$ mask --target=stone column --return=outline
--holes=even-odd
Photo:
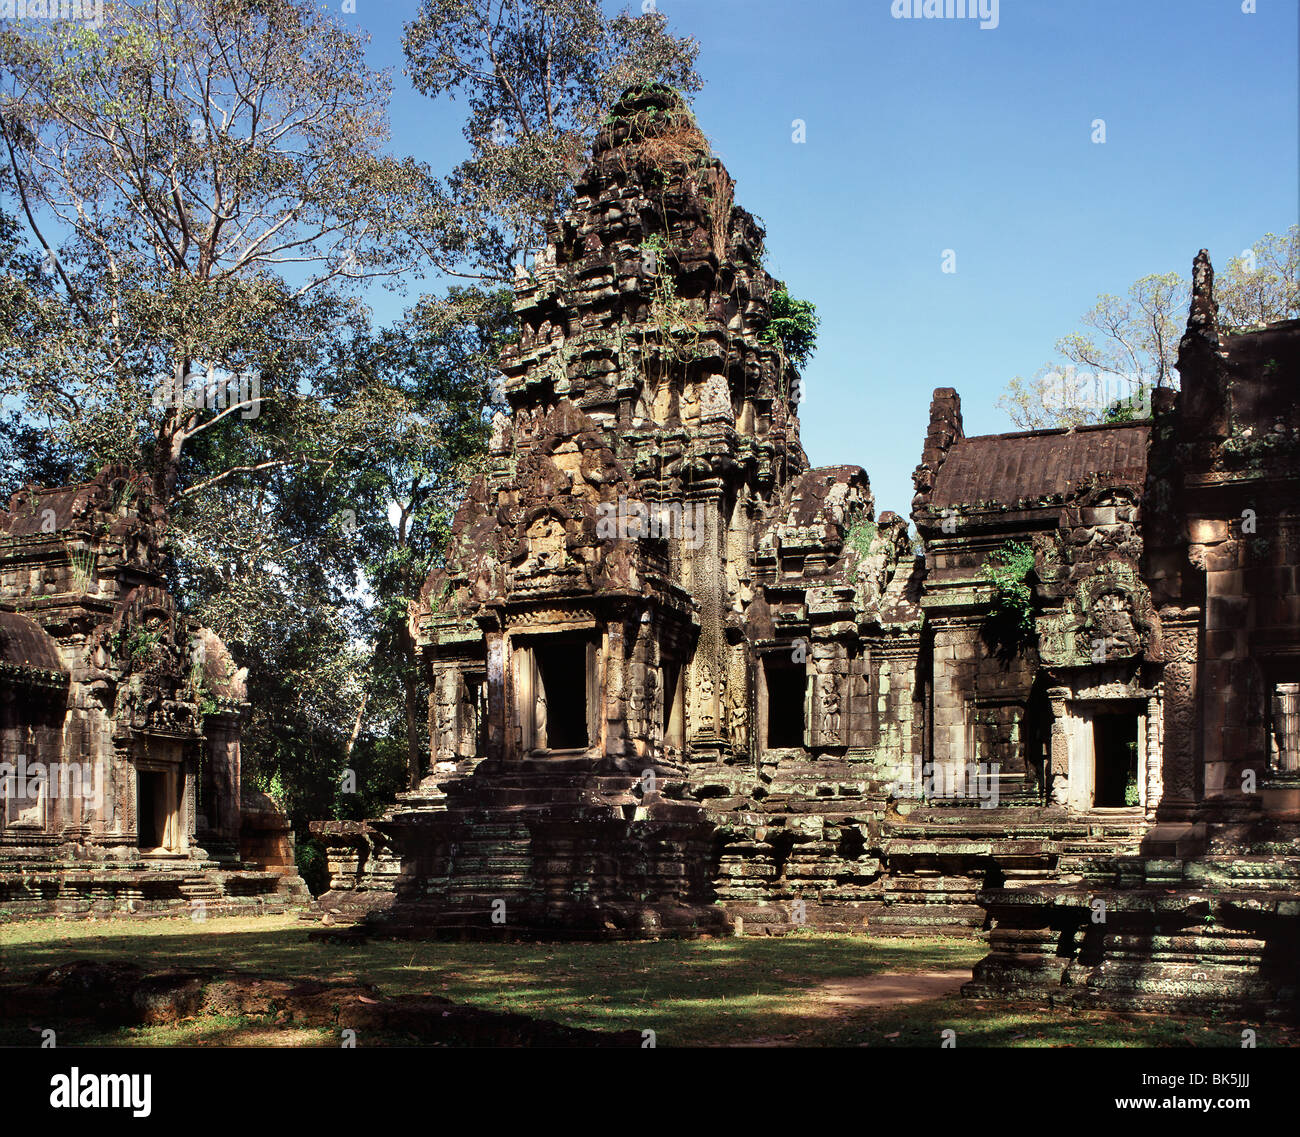
[[[966,763],[975,761],[977,757],[971,746],[969,724],[967,720],[967,693],[974,692],[973,673],[977,634],[975,622],[949,621],[938,623],[934,634],[932,738],[932,757],[937,777],[942,766],[946,775],[964,769]]]
[[[1190,820],[1198,801],[1198,764],[1200,753],[1198,730],[1198,678],[1197,674],[1200,609],[1190,608],[1161,614],[1166,661],[1163,674],[1163,715],[1162,776],[1163,792],[1160,813],[1161,820]]]
[[[711,485],[687,498],[682,507],[691,510],[696,533],[695,548],[684,547],[682,551],[683,586],[700,599],[700,636],[688,670],[687,690],[690,706],[688,743],[702,742],[711,752],[701,756],[706,760],[718,759],[726,715],[727,651],[724,625],[726,602],[723,525],[721,519],[721,485]],[[703,539],[698,536],[702,527]]]
[[[500,631],[489,631],[486,635],[486,672],[487,694],[486,752],[488,758],[499,760],[506,754],[506,730],[510,717],[507,711],[509,692],[506,676],[507,670],[505,663],[505,638]]]
[[[604,683],[596,688],[597,697],[603,696],[603,707],[599,722],[603,721],[604,739],[603,753],[610,757],[622,757],[625,751],[627,725],[625,711],[629,694],[628,686],[630,681],[629,670],[625,668],[624,650],[625,628],[622,619],[611,619],[606,626],[604,658]],[[594,738],[589,740],[589,745],[596,748],[600,740]],[[639,698],[644,692],[638,692]]]
[[[1161,732],[1162,705],[1159,697],[1152,695],[1147,699],[1146,730],[1146,797],[1145,810],[1148,817],[1153,819],[1160,804],[1163,791],[1162,773],[1163,763]]]
[[[816,643],[811,650],[814,663],[814,679],[812,696],[810,734],[813,746],[836,747],[845,745],[846,733],[844,728],[846,699],[841,677],[847,673],[847,661],[843,646],[837,643],[826,644]]]
[[[206,857],[206,851],[200,848],[197,838],[197,753],[195,757],[182,763],[179,772],[184,788],[183,808],[181,822],[183,830],[182,843],[182,851],[187,851],[196,857]]]
[[[1048,688],[1047,695],[1052,716],[1047,782],[1050,804],[1066,806],[1069,796],[1069,734],[1066,721],[1066,703],[1071,691],[1065,687]]]

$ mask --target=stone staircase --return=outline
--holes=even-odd
[[[1100,859],[1136,852],[1147,822],[1135,812],[1109,817],[1068,815],[1062,810],[1032,805],[987,809],[965,805],[933,804],[887,813],[882,824],[880,851],[885,873],[878,907],[869,910],[870,926],[875,934],[973,936],[987,926],[987,916],[976,897],[981,890],[1009,881],[1029,888],[1090,870]]]
[[[641,775],[588,759],[550,759],[499,768],[482,762],[473,772],[409,796],[362,835],[376,847],[402,850],[401,864],[391,878],[391,904],[371,903],[355,929],[358,934],[452,938],[628,938],[724,931],[725,916],[715,905],[707,870],[713,831],[698,805],[642,791]],[[350,908],[336,872],[331,891],[319,899],[319,908],[346,920]],[[323,824],[312,829],[325,838],[342,837]],[[665,768],[660,786],[670,783],[675,772]]]
[[[128,862],[116,867],[79,861],[55,869],[44,863],[37,869],[18,864],[0,873],[0,916],[13,919],[36,918],[54,915],[69,917],[96,916],[223,915],[283,913],[306,904],[310,898],[301,880],[294,874],[248,868],[216,867],[193,861],[180,861],[163,868],[144,862]]]
[[[1295,1015],[1300,987],[1300,856],[1165,858],[1131,855],[1114,857],[1109,876],[1101,871],[1080,873],[1077,878],[1026,888],[1015,882],[982,891],[979,898],[993,920],[989,955],[976,966],[973,980],[962,992],[971,997],[1010,997],[1107,1008],[1186,1011],[1216,1008],[1254,1013],[1266,1018]]]

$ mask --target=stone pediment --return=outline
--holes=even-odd
[[[1160,643],[1158,623],[1149,592],[1131,563],[1117,558],[1094,563],[1082,576],[1076,576],[1066,591],[1062,607],[1040,615],[1036,621],[1041,661],[1049,667],[1083,667],[1141,658],[1158,659]]]

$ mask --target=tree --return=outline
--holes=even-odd
[[[519,267],[543,244],[544,225],[561,213],[588,146],[609,106],[626,88],[660,81],[689,94],[702,86],[694,66],[699,47],[694,39],[671,36],[663,14],[605,16],[598,0],[424,0],[415,20],[407,26],[404,43],[409,73],[417,89],[433,98],[464,96],[470,109],[464,130],[471,154],[438,189],[437,218],[445,224],[434,259],[445,272],[508,285]]]
[[[388,79],[365,66],[363,39],[340,28],[303,0],[133,0],[107,6],[101,26],[15,21],[0,33],[5,78],[0,93],[0,129],[6,185],[42,255],[44,271],[60,286],[18,298],[40,340],[39,352],[9,338],[2,359],[7,388],[53,431],[65,430],[93,463],[126,458],[151,471],[164,502],[181,492],[182,452],[200,433],[251,419],[272,399],[293,406],[320,339],[357,313],[346,297],[356,282],[398,274],[415,263],[427,176],[412,163],[385,156]],[[317,459],[300,449],[268,456],[249,473]],[[204,487],[233,475],[233,470],[208,473]]]
[[[392,401],[389,433],[382,448],[354,469],[349,491],[356,505],[358,557],[375,600],[364,616],[364,634],[372,646],[366,668],[368,692],[377,696],[375,707],[380,709],[385,691],[401,690],[401,718],[406,740],[408,786],[414,789],[423,773],[428,734],[422,730],[420,670],[411,628],[411,609],[428,575],[444,551],[463,484],[480,468],[488,436],[488,414],[497,404],[500,349],[514,325],[510,290],[453,289],[445,301],[424,300],[409,313],[399,328],[353,344],[354,361],[344,371],[372,377],[379,392]]]
[[[1190,293],[1189,281],[1176,273],[1142,276],[1123,298],[1104,293],[1082,320],[1085,329],[1058,340],[1056,350],[1063,360],[1045,365],[1028,381],[1017,375],[1008,385],[997,403],[1020,429],[1063,427],[1140,417],[1148,413],[1151,389],[1176,385],[1176,357]],[[1269,233],[1249,251],[1230,260],[1215,280],[1221,333],[1300,315],[1300,226],[1293,226],[1284,237]]]
[[[1293,225],[1284,235],[1268,233],[1250,249],[1230,260],[1222,271],[1216,275],[1215,295],[1219,305],[1220,326],[1226,330],[1238,330],[1256,325],[1300,316],[1300,225]]]
[[[388,78],[365,67],[363,42],[305,2],[132,0],[107,6],[102,26],[12,21],[0,29],[0,151],[3,187],[22,223],[0,222],[0,393],[5,398],[0,444],[7,479],[63,482],[120,460],[151,472],[168,514],[172,585],[183,606],[225,639],[250,673],[255,708],[248,732],[251,781],[279,780],[297,820],[333,810],[341,766],[371,660],[358,646],[366,607],[359,544],[340,522],[350,504],[355,473],[390,433],[395,399],[341,371],[344,344],[369,332],[369,318],[355,294],[366,283],[418,270],[430,178],[415,163],[386,155]]]
[[[1058,339],[1055,349],[1066,362],[1048,363],[1027,381],[1017,375],[997,402],[1020,429],[1062,427],[1105,421],[1108,410],[1124,403],[1142,405],[1152,388],[1170,385],[1180,332],[1179,311],[1185,304],[1186,283],[1175,273],[1143,276],[1131,286],[1124,298],[1104,293],[1082,320],[1085,330]]]

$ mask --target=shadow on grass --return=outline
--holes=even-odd
[[[147,970],[181,966],[209,966],[280,979],[347,979],[376,984],[386,997],[429,995],[596,1030],[653,1029],[659,1045],[937,1046],[942,1029],[956,1029],[959,1046],[1182,1045],[1240,1045],[1240,1031],[1164,1017],[1079,1014],[1035,1008],[1015,1010],[951,997],[903,1007],[846,1010],[829,1006],[818,990],[828,982],[888,972],[970,968],[986,951],[979,942],[932,939],[876,939],[803,933],[786,937],[563,944],[401,941],[336,944],[307,939],[313,926],[292,918],[229,918],[193,924],[182,921],[14,924],[0,927],[0,982],[23,980],[70,959],[131,960]],[[337,1045],[335,1031],[255,1020],[204,1019],[166,1026],[120,1029],[68,1024],[69,1044],[203,1045],[268,1044],[279,1034],[304,1038],[289,1045]],[[39,1044],[28,1024],[0,1024],[0,1041],[11,1046]],[[415,1042],[415,1038],[375,1037],[369,1044]]]

